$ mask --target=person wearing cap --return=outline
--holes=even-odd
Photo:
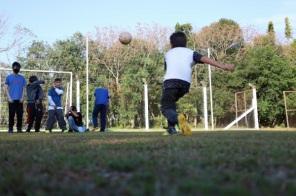
[[[12,67],[13,73],[8,75],[6,78],[5,83],[5,90],[7,95],[8,101],[9,114],[9,118],[8,133],[13,133],[14,119],[16,113],[17,119],[17,125],[16,123],[17,129],[17,133],[22,132],[23,109],[24,91],[26,84],[26,82],[25,77],[19,74],[21,67],[20,63],[16,62],[15,61],[12,65]]]
[[[41,122],[43,115],[43,105],[42,101],[44,98],[44,93],[42,87],[40,85],[46,83],[42,80],[38,80],[37,76],[34,75],[29,77],[29,83],[26,88],[27,94],[27,127],[26,132],[30,132],[34,124],[35,133],[40,131]]]

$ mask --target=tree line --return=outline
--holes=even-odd
[[[170,48],[168,37],[174,31],[184,31],[188,38],[188,47],[198,51],[207,56],[206,48],[210,48],[212,58],[220,61],[236,64],[235,72],[229,73],[213,68],[212,77],[215,126],[223,126],[234,117],[234,93],[248,88],[248,83],[254,84],[257,89],[259,117],[260,126],[268,127],[285,126],[285,116],[283,91],[296,90],[296,42],[293,38],[291,25],[288,18],[285,18],[285,30],[286,42],[277,42],[272,21],[269,23],[265,34],[252,33],[252,36],[247,36],[251,29],[244,29],[235,21],[228,19],[221,19],[195,32],[191,24],[177,24],[173,30],[159,25],[137,25],[132,33],[134,38],[130,45],[125,46],[118,42],[119,29],[111,27],[107,28],[96,28],[95,32],[89,34],[89,64],[90,104],[92,109],[93,99],[92,93],[96,86],[107,86],[110,92],[111,98],[108,116],[110,127],[144,127],[143,84],[147,82],[149,90],[149,113],[151,125],[155,127],[166,126],[164,119],[161,115],[159,107],[162,86],[161,85],[164,72],[164,53]],[[18,57],[18,59],[25,69],[44,69],[70,71],[74,72],[74,78],[81,80],[81,95],[85,94],[86,87],[85,80],[85,61],[86,57],[85,36],[78,32],[68,38],[49,44],[44,41],[36,40],[27,48],[26,54]],[[195,65],[193,69],[191,92],[179,102],[179,110],[187,114],[190,122],[195,126],[202,126],[202,94],[201,87],[203,83],[208,85],[207,65]],[[85,112],[86,97],[82,95],[81,102],[82,113]],[[292,105],[295,100],[290,100]]]

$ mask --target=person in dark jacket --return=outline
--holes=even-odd
[[[27,94],[27,127],[26,132],[30,132],[33,126],[33,125],[35,121],[35,127],[34,125],[35,132],[39,132],[40,130],[41,122],[43,115],[43,105],[42,100],[44,99],[44,95],[43,90],[41,86],[41,84],[45,84],[43,80],[38,80],[37,76],[34,75],[29,78],[29,83],[26,88]]]

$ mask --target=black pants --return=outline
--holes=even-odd
[[[37,104],[35,103],[28,103],[27,106],[27,130],[25,130],[29,133],[34,124],[35,133],[40,131],[41,122],[43,115],[43,107],[42,103]],[[35,125],[34,123],[35,122]]]
[[[99,104],[94,106],[93,115],[92,113],[93,124],[94,128],[97,128],[98,126],[98,115],[100,112],[100,124],[101,128],[100,126],[101,131],[105,131],[107,118],[107,108],[108,106],[103,104]]]
[[[64,117],[63,110],[61,109],[56,109],[54,110],[48,110],[48,117],[47,121],[46,130],[50,130],[50,132],[53,128],[53,127],[57,120],[58,122],[58,126],[59,124],[60,129],[65,130],[66,130],[66,123],[64,119]]]
[[[15,100],[11,103],[9,103],[9,123],[8,132],[13,132],[14,121],[15,113],[17,117],[17,131],[20,132],[22,131],[22,127],[23,113],[23,102],[22,104],[19,100]]]
[[[167,118],[168,124],[169,127],[173,127],[178,123],[178,119],[177,108],[176,102],[187,93],[189,92],[190,84],[191,83],[185,82],[187,81],[172,79],[174,80],[166,80],[163,85],[163,89],[161,101],[161,111],[163,115]]]

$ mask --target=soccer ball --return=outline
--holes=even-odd
[[[120,33],[119,37],[119,41],[123,44],[125,45],[129,44],[132,40],[132,35],[128,32],[124,32]]]

